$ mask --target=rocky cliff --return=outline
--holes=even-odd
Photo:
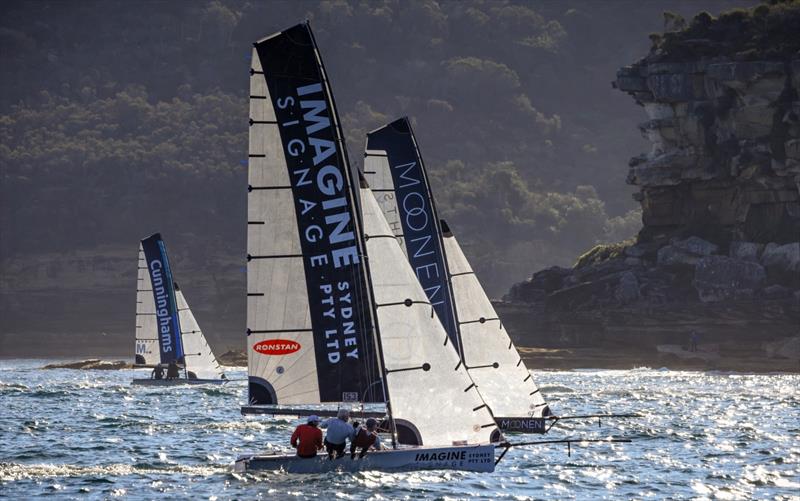
[[[598,246],[581,256],[573,268],[552,268],[535,273],[531,279],[515,285],[498,308],[521,344],[596,344],[615,340],[643,345],[685,341],[689,332],[700,332],[707,341],[744,340],[761,341],[800,334],[800,99],[800,2],[794,1],[731,12],[716,18],[701,13],[689,23],[673,19],[674,31],[652,36],[653,48],[648,56],[619,70],[613,86],[631,95],[647,116],[639,128],[652,145],[650,151],[631,158],[627,182],[640,190],[633,197],[641,203],[643,228],[634,240]]]

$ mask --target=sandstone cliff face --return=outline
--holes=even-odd
[[[583,255],[572,269],[556,268],[540,271],[527,281],[515,285],[498,309],[505,313],[512,333],[523,339],[535,335],[534,342],[558,341],[587,344],[612,338],[659,342],[681,339],[689,330],[698,330],[718,339],[747,336],[765,339],[796,334],[800,329],[800,76],[800,40],[795,29],[800,17],[800,2],[788,2],[773,13],[767,6],[715,20],[705,15],[696,17],[691,27],[657,40],[650,55],[618,72],[614,87],[631,95],[644,109],[647,119],[639,127],[652,146],[650,151],[632,158],[627,182],[640,188],[634,197],[642,205],[643,227],[635,240],[595,248]],[[758,34],[733,37],[724,34],[738,31],[747,33],[769,25],[771,30],[758,47]],[[780,50],[766,48],[780,39]],[[691,38],[700,34],[709,38]]]

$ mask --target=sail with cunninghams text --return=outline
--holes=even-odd
[[[140,345],[145,347],[142,354],[145,362],[149,363],[148,358],[153,359],[152,343],[154,339],[158,349],[158,361],[164,365],[174,361],[183,364],[183,344],[181,338],[181,327],[173,280],[166,247],[158,232],[141,241],[142,257],[139,261],[139,276],[143,277],[142,268],[144,267],[145,280],[138,280],[137,297],[149,294],[150,298],[143,297],[143,302],[137,305],[136,351],[140,351]],[[141,360],[137,358],[137,363]]]
[[[249,404],[312,404],[328,402],[384,402],[376,344],[373,334],[367,275],[360,227],[358,201],[331,92],[309,24],[300,24],[254,43],[250,75],[250,110],[248,187],[247,284],[247,327]]]

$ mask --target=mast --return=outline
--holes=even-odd
[[[396,429],[391,407],[388,386],[385,379],[386,371],[380,334],[379,324],[377,320],[377,309],[372,292],[373,287],[363,228],[363,213],[359,193],[353,193],[353,199],[356,207],[355,222],[358,237],[359,253],[366,262],[365,271],[368,286],[366,290],[367,299],[371,307],[367,310],[369,314],[369,322],[372,328],[373,337],[377,350],[382,395],[385,403],[390,426],[392,448],[397,449]],[[331,103],[331,114],[335,124],[334,129],[345,160],[346,172],[351,187],[352,183],[353,171],[349,158],[346,142],[341,134],[340,120],[334,97],[329,84],[325,67],[309,21],[306,21],[321,72],[322,80],[327,90]],[[366,182],[359,173],[359,189],[366,187]]]
[[[367,276],[356,189],[330,87],[309,24],[301,24],[255,42],[250,79],[250,128],[248,182],[248,344],[249,398],[251,404],[311,404],[345,402],[385,402],[372,384],[380,375],[375,335],[372,329]]]
[[[394,234],[402,239],[404,250],[410,263],[459,355],[463,360],[463,350],[455,304],[449,280],[449,273],[436,208],[427,174],[407,117],[403,117],[368,134],[365,155],[365,173]]]

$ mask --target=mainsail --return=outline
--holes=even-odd
[[[222,370],[204,336],[184,296],[176,281],[174,284],[181,329],[181,334],[186,368],[200,379],[218,379],[224,376]]]
[[[141,243],[139,246],[137,288],[135,340],[135,365],[157,365],[160,361],[160,353],[158,345],[158,339],[155,306],[152,283]]]
[[[368,296],[368,280],[360,235],[358,202],[332,97],[313,36],[307,24],[301,24],[256,42],[252,55],[250,86],[250,117],[248,187],[247,321],[249,404],[306,404],[349,401],[384,401]]]
[[[417,277],[433,301],[430,291],[442,292],[437,312],[444,325],[450,325],[450,339],[458,339],[462,359],[485,401],[503,429],[502,419],[517,418],[537,418],[550,411],[456,240],[444,222],[439,220],[425,169],[413,132],[407,119],[403,118],[367,134],[365,173],[394,234],[404,239],[406,255],[416,272]],[[529,423],[516,423],[516,427],[525,427],[525,431],[544,432],[543,420]]]
[[[364,183],[361,192],[366,244],[386,372],[387,385],[400,443],[424,445],[452,445],[457,442],[474,443],[485,443],[497,438],[496,425],[490,412],[467,373],[452,344],[447,343],[448,335],[434,313],[432,304],[416,277],[369,187]]]
[[[399,240],[418,279],[457,351],[461,352],[458,327],[448,277],[447,265],[440,235],[439,221],[425,170],[418,153],[418,149],[408,119],[401,118],[385,126],[368,133],[365,157],[365,173],[370,186],[392,230]]]
[[[139,348],[139,333],[141,333],[142,344],[151,342],[154,337],[159,354],[158,360],[164,365],[174,360],[182,363],[183,351],[180,323],[172,274],[164,243],[160,235],[157,233],[142,240],[140,246],[144,260],[139,260],[140,276],[142,265],[149,281],[140,279],[137,289],[142,295],[149,291],[150,299],[137,303],[137,352]],[[151,317],[146,321],[144,317]]]

